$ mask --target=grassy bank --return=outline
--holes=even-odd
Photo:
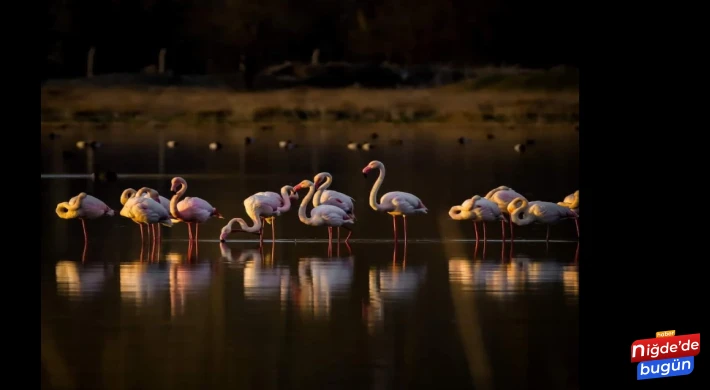
[[[41,93],[42,123],[59,123],[84,122],[100,124],[119,122],[199,123],[223,123],[236,125],[246,123],[313,122],[347,121],[368,123],[381,122],[399,123],[416,122],[466,123],[475,122],[497,122],[503,124],[552,123],[574,123],[578,122],[579,102],[576,73],[572,76],[567,72],[496,72],[492,71],[459,83],[436,88],[375,90],[356,88],[330,89],[301,88],[263,92],[237,92],[224,89],[185,87],[133,87],[129,86],[97,87],[81,85],[44,87]]]

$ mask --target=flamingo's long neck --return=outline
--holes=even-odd
[[[170,212],[174,218],[181,219],[181,218],[178,211],[177,205],[179,201],[179,200],[184,194],[186,192],[187,186],[184,182],[180,184],[181,187],[179,191],[171,198],[170,205]]]
[[[579,208],[579,191],[577,191],[572,195],[574,196],[574,200],[573,201],[570,205],[569,208],[571,209],[575,209]]]
[[[321,203],[321,199],[323,192],[329,188],[332,183],[332,177],[328,176],[327,176],[325,182],[318,189],[315,193],[313,203],[314,207],[318,207]]]
[[[527,200],[523,199],[521,201],[521,205],[513,210],[510,214],[511,219],[514,223],[518,223],[523,222],[524,224],[535,217],[529,212],[528,208],[528,204]],[[522,211],[524,217],[520,218],[519,215]]]
[[[125,205],[129,198],[130,198],[136,194],[136,191],[132,189],[126,189],[122,194],[120,200],[121,204],[124,205]]]
[[[277,210],[282,213],[289,211],[291,206],[291,202],[290,197],[288,192],[289,190],[287,186],[284,186],[281,190],[281,196],[284,204],[280,207]]]
[[[251,218],[253,222],[253,226],[249,227],[244,220],[240,219],[236,220],[239,224],[243,231],[251,233],[259,232],[262,228],[262,222],[260,216],[256,210],[251,213],[249,213]]]
[[[311,200],[314,194],[315,190],[314,185],[309,186],[309,191],[302,201],[298,211],[299,220],[305,224],[310,225],[312,221],[312,219],[308,217],[306,213],[306,209],[308,204]]]
[[[377,211],[381,210],[381,205],[377,201],[377,195],[380,188],[384,180],[385,174],[385,170],[384,166],[380,166],[379,169],[380,172],[378,178],[374,184],[371,190],[369,200],[369,204],[371,208]]]
[[[70,219],[78,217],[77,207],[75,207],[68,202],[63,202],[58,204],[56,208],[56,212],[61,218],[66,219]]]

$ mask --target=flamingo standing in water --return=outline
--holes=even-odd
[[[130,219],[141,226],[141,233],[143,224],[154,228],[156,224],[161,224],[170,227],[173,225],[172,219],[168,211],[159,203],[147,196],[135,196],[125,203],[123,208],[119,214]],[[153,229],[153,244],[156,240],[156,233]]]
[[[508,215],[508,206],[511,201],[516,198],[520,198],[525,199],[525,197],[512,189],[506,186],[500,186],[490,191],[489,191],[485,198],[492,201],[497,204],[501,212]],[[510,231],[510,236],[512,241],[514,238],[513,227],[513,223],[512,219],[509,219]]]
[[[404,241],[407,242],[407,231],[406,216],[414,214],[426,214],[428,210],[419,198],[412,194],[405,192],[395,191],[384,194],[381,198],[379,205],[377,202],[377,193],[384,180],[385,174],[385,167],[383,163],[373,159],[362,171],[365,178],[369,172],[375,169],[379,169],[379,176],[370,193],[369,200],[370,207],[374,210],[389,213],[393,218],[394,240],[397,241],[396,216],[401,215],[403,219],[404,231]]]
[[[148,196],[164,208],[169,215],[170,213],[170,200],[164,197],[159,195],[157,191],[151,188],[147,187],[141,187],[136,193],[136,197]],[[156,229],[158,236],[159,242],[161,234],[159,225],[155,224],[151,224],[151,228],[153,228],[153,234],[156,234]]]
[[[449,212],[449,216],[455,220],[473,220],[476,238],[477,243],[479,239],[478,226],[478,222],[482,222],[483,228],[484,241],[486,241],[486,222],[501,221],[502,233],[503,241],[505,238],[505,227],[506,219],[503,214],[499,209],[496,203],[477,195],[468,199],[459,206],[453,206]]]
[[[303,188],[309,188],[309,192],[303,199],[298,211],[299,220],[303,223],[310,226],[328,226],[329,238],[329,254],[332,249],[332,227],[341,227],[350,230],[344,242],[347,244],[352,233],[350,226],[354,224],[354,220],[346,212],[340,208],[332,205],[322,204],[312,209],[309,218],[307,214],[306,209],[314,194],[315,190],[314,184],[308,180],[304,180],[294,187],[294,191],[298,191]]]
[[[128,188],[123,191],[121,196],[120,201],[123,206],[120,212],[120,215],[127,218],[132,220],[132,216],[127,213],[137,199],[138,198],[138,194],[136,190],[132,188]],[[137,223],[140,229],[141,237],[142,243],[144,239],[143,227],[143,223]],[[146,231],[150,239],[150,231],[147,227]],[[146,193],[140,195],[144,197],[150,196]]]
[[[272,205],[276,205],[279,212],[284,213],[290,210],[291,204],[299,199],[298,194],[294,191],[292,186],[286,185],[281,188],[280,193],[273,192],[271,191],[259,192],[253,195],[265,196],[271,199]],[[274,236],[274,225],[275,217],[270,217],[268,218],[264,218],[267,223],[271,224],[272,228],[272,239]],[[261,234],[263,237],[263,232]]]
[[[170,204],[170,214],[177,220],[187,223],[188,227],[189,237],[190,243],[193,239],[191,225],[195,223],[195,242],[198,242],[198,229],[200,223],[204,223],[212,217],[223,218],[216,208],[203,199],[196,197],[189,197],[179,200],[185,193],[187,189],[187,182],[181,177],[174,177],[171,182],[171,191],[175,193],[171,199]]]
[[[263,220],[271,220],[272,230],[272,241],[275,240],[274,231],[273,218],[281,214],[280,209],[282,201],[262,192],[254,194],[245,199],[243,203],[248,216],[252,219],[253,223],[250,228],[242,218],[233,218],[222,229],[220,236],[220,241],[224,242],[229,234],[233,232],[245,232],[259,235],[260,239],[260,245],[263,245]],[[284,187],[285,200],[282,202],[288,205],[286,209],[290,209],[290,198],[288,195],[288,189]],[[233,229],[234,222],[240,224],[240,229]]]
[[[312,205],[316,207],[322,204],[335,206],[345,211],[353,221],[357,221],[354,212],[354,198],[340,192],[328,189],[332,183],[333,179],[331,174],[327,172],[321,172],[315,176],[313,181],[316,191],[314,195]],[[338,227],[337,232],[338,240],[340,236],[340,228]]]
[[[557,204],[568,208],[575,212],[578,216],[579,214],[579,190],[578,190],[571,194],[566,196],[562,202],[558,202]]]
[[[82,191],[78,196],[73,197],[67,202],[62,202],[57,205],[55,211],[58,216],[63,219],[77,219],[81,220],[85,241],[88,242],[88,236],[85,223],[86,219],[92,220],[105,216],[114,216],[115,212],[102,201]]]
[[[549,230],[550,224],[554,224],[566,219],[574,219],[577,229],[577,235],[579,238],[578,214],[569,208],[551,202],[535,201],[530,202],[521,196],[511,201],[508,206],[508,211],[513,222],[518,225],[522,226],[534,223],[541,223],[547,225],[547,229],[546,240],[549,240]]]

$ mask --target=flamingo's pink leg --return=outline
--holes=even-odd
[[[81,219],[82,226],[85,240],[85,242],[88,242],[88,236],[86,228],[85,221],[84,219]]]
[[[143,226],[144,225],[140,224],[139,225],[141,236],[141,241],[143,244],[144,239]]]
[[[479,240],[479,237],[478,226],[477,222],[474,219],[473,223],[475,231],[476,242],[480,241]]]
[[[156,228],[156,224],[151,224],[151,228],[153,233],[153,245],[155,245],[157,237]],[[158,228],[157,228],[158,230],[160,229]]]
[[[151,236],[151,233],[150,228],[151,228],[150,224],[146,224],[146,231],[148,240],[150,240]]]
[[[337,240],[339,246],[340,240],[340,227],[337,227]]]
[[[546,233],[546,242],[549,241],[550,227],[549,223],[547,226]]]
[[[199,223],[195,223],[195,240],[197,243],[198,239]]]
[[[513,228],[513,225],[512,218],[509,219],[510,229],[510,238],[512,242],[514,238]]]
[[[345,244],[347,245],[349,241],[349,239],[352,233],[352,230],[348,228],[349,232],[345,240]],[[349,246],[348,247],[349,249]]]
[[[332,254],[332,227],[328,227],[329,238],[328,243],[328,255],[331,256]]]
[[[188,228],[189,238],[189,242],[191,243],[193,239],[192,230],[192,223],[190,222],[187,223]]]
[[[396,219],[394,215],[392,216],[393,220],[394,238],[395,243],[397,240],[397,234],[396,223]]]
[[[502,240],[505,241],[505,221],[503,220],[501,220],[502,228]]]
[[[272,218],[272,224],[271,222],[272,230],[272,242],[275,242],[275,218]]]
[[[407,230],[406,215],[401,216],[403,217],[404,236],[404,242],[406,245],[407,241]],[[405,247],[406,249],[406,246]]]
[[[486,221],[482,222],[483,229],[484,241],[487,240],[486,229],[486,222],[484,222]]]
[[[579,232],[578,218],[575,218],[575,222],[577,231],[578,239],[580,235]]]

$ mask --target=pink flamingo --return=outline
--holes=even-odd
[[[198,242],[198,229],[200,223],[205,223],[209,218],[214,217],[222,219],[223,217],[217,210],[217,209],[201,198],[195,197],[186,197],[179,201],[179,199],[183,196],[187,189],[187,182],[181,177],[174,177],[171,182],[171,190],[174,194],[170,202],[170,212],[173,217],[178,220],[187,223],[188,227],[189,237],[190,242],[193,242],[191,225],[195,223],[195,236],[194,241]]]
[[[233,218],[222,228],[219,241],[224,242],[229,234],[233,232],[243,232],[257,234],[260,236],[260,245],[263,245],[263,222],[265,220],[272,225],[272,241],[275,240],[273,219],[281,214],[279,208],[290,209],[290,196],[288,196],[288,186],[285,186],[282,190],[285,199],[282,202],[281,197],[277,198],[264,192],[254,194],[245,199],[243,203],[248,216],[252,219],[253,223],[250,228],[242,218]],[[233,229],[234,222],[240,224],[240,229]]]
[[[498,205],[498,207],[502,213],[507,214],[508,212],[508,205],[512,200],[516,198],[520,198],[525,199],[525,197],[512,189],[506,186],[500,186],[490,191],[489,191],[485,198],[492,201]],[[512,219],[509,219],[511,241],[514,239],[513,227],[513,223]]]
[[[574,219],[577,229],[577,234],[579,238],[578,214],[566,207],[550,202],[536,201],[528,202],[524,197],[518,197],[511,201],[508,206],[508,211],[513,222],[518,225],[522,226],[534,223],[541,223],[547,225],[546,241],[549,240],[549,228],[550,224],[554,224],[566,219]]]
[[[468,199],[459,206],[453,206],[449,212],[449,216],[455,220],[473,220],[476,238],[477,243],[479,239],[478,227],[477,223],[482,222],[483,227],[484,241],[486,241],[486,222],[501,221],[502,233],[503,241],[505,238],[505,227],[506,219],[503,214],[499,209],[496,203],[477,195]]]
[[[132,220],[132,218],[127,212],[133,204],[138,198],[136,190],[132,188],[128,188],[123,191],[121,196],[120,201],[123,206],[120,212],[120,215],[127,218]],[[137,223],[140,229],[141,238],[142,243],[144,239],[143,224]],[[145,229],[149,237],[150,239],[150,229]],[[140,196],[148,197],[148,194],[143,194]]]
[[[328,250],[330,255],[332,252],[332,227],[342,227],[350,231],[349,232],[344,242],[347,244],[352,233],[350,226],[354,224],[354,220],[346,212],[340,208],[335,206],[323,204],[313,208],[310,213],[310,218],[307,214],[306,209],[314,194],[315,190],[314,184],[310,180],[305,180],[294,187],[294,191],[298,191],[304,188],[309,188],[309,192],[303,199],[298,211],[299,220],[303,223],[310,226],[328,226],[329,238],[329,245]]]
[[[327,172],[321,172],[315,176],[313,181],[316,191],[312,203],[314,207],[316,207],[323,204],[335,206],[345,211],[353,221],[357,221],[354,212],[354,198],[340,192],[328,189],[332,183],[333,179],[331,174]],[[337,229],[338,240],[340,236],[340,228]]]
[[[82,191],[78,196],[73,197],[67,202],[62,202],[57,205],[55,211],[58,216],[63,219],[77,219],[81,220],[85,241],[89,241],[85,223],[86,219],[92,220],[105,216],[114,216],[115,212],[102,201]]]
[[[385,168],[384,164],[376,160],[372,160],[362,171],[366,178],[370,170],[379,169],[379,176],[370,193],[369,202],[370,207],[374,210],[388,213],[393,217],[394,239],[397,242],[396,216],[401,215],[403,219],[404,231],[404,241],[407,242],[407,231],[406,216],[414,214],[426,214],[428,210],[419,198],[412,194],[398,191],[388,192],[381,197],[379,205],[376,200],[378,191],[384,180],[385,174]]]
[[[170,200],[164,197],[159,195],[157,191],[148,187],[141,187],[136,193],[136,197],[148,196],[163,207],[167,213],[170,213]],[[160,241],[161,232],[160,229],[159,224],[152,224],[151,227],[155,236],[157,228],[158,241]]]
[[[146,196],[135,196],[126,202],[120,213],[123,216],[129,218],[141,226],[144,224],[148,226],[154,226],[154,224],[161,224],[170,227],[173,225],[172,219],[169,213],[161,204]],[[153,244],[156,240],[156,235],[154,230],[153,235]]]
[[[298,194],[294,191],[292,186],[286,185],[281,188],[280,193],[270,191],[260,192],[253,194],[259,196],[268,198],[271,206],[276,208],[280,213],[284,213],[290,210],[291,204],[299,199]],[[267,223],[271,224],[272,228],[272,238],[273,240],[275,227],[274,225],[275,217],[264,218]],[[263,239],[263,230],[260,233]],[[245,199],[245,207],[247,207],[246,203]]]
[[[571,194],[566,196],[562,202],[558,202],[557,204],[568,208],[575,212],[578,216],[579,214],[579,190],[578,190]]]

